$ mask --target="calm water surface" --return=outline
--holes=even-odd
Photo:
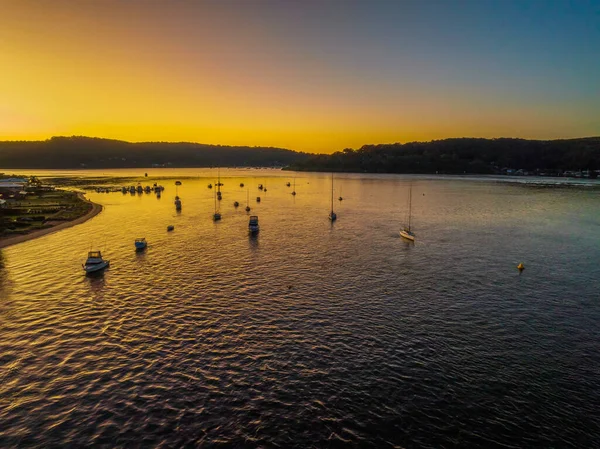
[[[430,179],[416,177],[341,175],[335,183],[337,222],[329,223],[330,179],[326,174],[296,174],[296,198],[285,185],[295,174],[270,171],[223,171],[222,222],[212,222],[214,171],[197,171],[178,188],[184,211],[174,212],[174,178],[159,181],[167,187],[160,200],[152,194],[90,193],[89,198],[106,206],[102,213],[84,224],[0,251],[0,447],[80,447],[84,446],[359,447],[437,448],[446,447],[598,447],[600,443],[600,190],[586,188],[543,188],[484,180]],[[112,264],[102,277],[84,277],[81,266],[90,247],[100,248]],[[397,236],[406,214],[408,186],[413,183],[413,222],[418,242],[410,245]],[[254,239],[247,234],[246,191],[239,182],[249,186],[251,213],[260,216],[261,233]],[[133,240],[142,235],[150,242],[146,252],[135,253]],[[527,268],[520,276],[515,267],[521,260]],[[267,184],[267,193],[258,192],[257,183]]]

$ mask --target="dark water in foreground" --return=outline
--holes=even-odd
[[[297,197],[290,195],[287,173],[243,179],[223,170],[222,222],[212,223],[213,195],[205,186],[214,179],[184,180],[179,192],[184,204],[182,214],[175,214],[173,181],[160,181],[168,187],[159,201],[154,195],[90,194],[90,198],[107,206],[103,213],[83,225],[0,251],[0,447],[90,446],[131,447],[221,446],[226,447],[598,447],[600,443],[600,191],[591,189],[547,189],[490,182],[348,175],[336,183],[338,222],[328,223],[330,178],[319,174],[296,178]],[[112,266],[102,277],[83,277],[81,265],[91,244],[102,249]],[[413,185],[415,245],[405,243],[397,234],[405,215],[409,179]],[[238,183],[249,185],[252,211],[260,216],[261,232],[256,239],[247,235],[246,192]],[[133,251],[133,239],[146,236],[150,246],[144,254]],[[268,185],[260,204],[255,203],[258,182]],[[527,268],[520,276],[515,266],[522,260]],[[234,199],[243,203],[237,212],[232,205]],[[166,233],[166,225],[175,224],[175,232]]]

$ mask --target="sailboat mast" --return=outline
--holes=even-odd
[[[409,232],[411,228],[411,217],[412,199],[412,184],[409,189],[409,208],[408,227]]]
[[[333,214],[333,195],[334,191],[333,190],[333,174],[332,172],[331,179],[331,211]]]

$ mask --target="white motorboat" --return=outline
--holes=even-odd
[[[82,266],[86,273],[93,273],[101,271],[110,266],[110,261],[103,259],[100,251],[88,251],[88,257],[86,261]]]

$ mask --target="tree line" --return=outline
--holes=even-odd
[[[477,138],[455,138],[425,142],[418,142],[371,145],[366,145],[357,150],[347,148],[329,155],[316,155],[293,163],[289,168],[294,170],[315,171],[340,171],[353,172],[439,174],[486,174],[509,173],[519,170],[539,174],[557,175],[568,170],[600,170],[600,137],[587,138],[558,140],[531,140],[508,138],[489,139]]]
[[[251,166],[285,166],[308,158],[309,154],[273,147],[225,146],[183,142],[179,143],[161,142],[152,142],[134,143],[117,140],[75,136],[71,137],[55,137],[42,141],[0,141],[0,168],[6,169],[15,168],[49,169],[100,168],[140,168],[158,166],[172,167]]]

